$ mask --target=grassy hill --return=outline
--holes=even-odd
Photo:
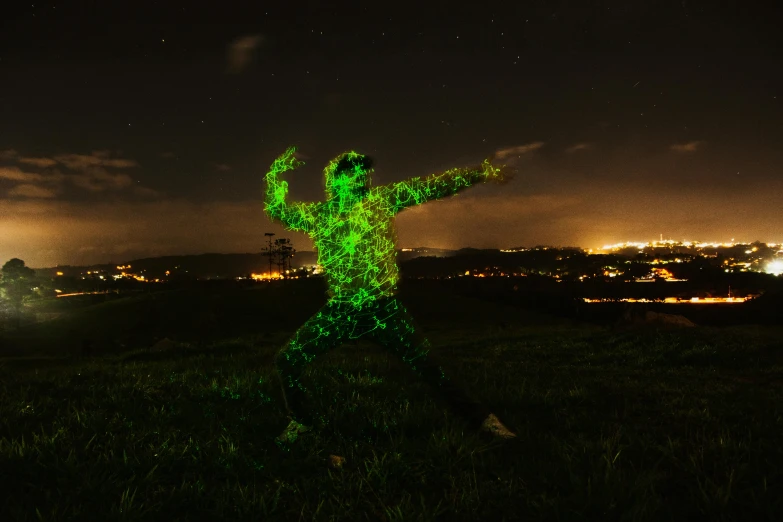
[[[167,337],[173,340],[199,344],[227,338],[264,336],[276,336],[283,340],[326,302],[324,282],[320,279],[306,279],[245,287],[232,282],[203,282],[178,290],[139,294],[70,310],[60,308],[62,315],[52,320],[8,332],[0,341],[0,355],[64,355],[80,353],[83,340],[91,341],[94,354],[110,354],[148,346],[156,339]],[[402,299],[425,328],[449,328],[455,324],[466,325],[552,323],[571,324],[544,315],[522,314],[514,307],[461,296],[438,282],[419,281],[403,284]]]
[[[212,287],[128,298],[83,308],[5,339],[9,355],[0,359],[0,511],[11,520],[778,520],[783,508],[783,356],[782,329],[753,327],[611,330],[540,315],[522,309],[441,292],[429,284],[404,286],[402,295],[447,370],[487,403],[519,437],[505,442],[488,439],[435,401],[430,391],[384,350],[363,342],[347,345],[313,362],[303,382],[314,391],[311,401],[327,420],[285,453],[272,441],[286,423],[272,358],[283,342],[324,300],[322,287],[305,280],[291,287],[269,285],[251,290]],[[89,334],[96,344],[97,357],[64,356]],[[174,339],[174,348],[156,353],[146,348],[156,336]],[[346,457],[344,469],[332,470],[326,465],[330,453]],[[72,346],[63,336],[77,331]]]

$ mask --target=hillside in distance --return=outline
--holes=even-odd
[[[37,274],[43,276],[54,276],[58,271],[67,276],[76,276],[88,271],[100,271],[112,272],[117,270],[118,266],[130,266],[129,272],[144,273],[147,278],[162,278],[168,271],[172,273],[187,273],[190,277],[205,278],[230,278],[246,276],[247,274],[267,272],[269,268],[269,257],[263,253],[235,253],[231,254],[209,253],[194,255],[181,255],[136,259],[120,263],[100,264],[84,266],[60,266],[35,269]],[[402,262],[422,256],[450,257],[458,251],[421,247],[420,248],[397,250],[398,261]],[[313,251],[297,251],[291,261],[291,268],[315,266],[317,260],[317,253]],[[273,272],[278,270],[273,263]]]

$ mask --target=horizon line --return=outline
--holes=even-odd
[[[783,245],[783,242],[771,242],[758,240],[749,242],[741,241],[735,241],[733,237],[730,242],[687,240],[659,239],[645,242],[641,241],[625,241],[609,245],[605,244],[601,247],[589,248],[572,245],[556,245],[538,244],[529,247],[521,246],[516,246],[508,248],[492,247],[483,248],[468,246],[457,248],[446,248],[425,246],[411,247],[400,247],[395,249],[396,252],[426,249],[456,252],[460,250],[470,249],[479,250],[511,250],[523,248],[528,249],[541,247],[555,249],[561,249],[576,248],[586,252],[606,250],[606,246],[664,243],[671,242],[678,244],[689,243],[719,245],[747,245],[757,242],[767,245]],[[123,265],[135,261],[168,257],[179,257],[213,255],[263,255],[264,251],[259,252],[204,252],[196,254],[165,254],[153,256],[135,258],[124,262],[110,261],[85,264],[57,264],[53,266],[37,267],[29,267],[35,270],[39,270],[63,267],[89,267],[99,265]],[[316,253],[316,250],[302,250],[297,253]]]

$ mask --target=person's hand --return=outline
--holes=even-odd
[[[502,184],[508,183],[515,176],[515,169],[507,165],[502,164],[498,165],[493,164],[494,157],[484,161],[482,164],[484,171],[487,175],[487,180],[495,183]]]
[[[293,170],[304,164],[304,162],[298,159],[295,146],[291,146],[280,156],[275,161],[273,165],[274,169],[279,173],[281,173],[289,170]]]

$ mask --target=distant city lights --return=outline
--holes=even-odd
[[[776,259],[776,260],[771,261],[766,265],[765,270],[767,273],[772,274],[777,276],[783,274],[783,260]]]
[[[661,302],[669,304],[706,304],[729,303],[743,303],[754,298],[749,296],[747,297],[696,297],[688,298],[668,297],[661,299],[647,299],[643,298],[639,299],[629,298],[613,299],[609,298],[597,299],[583,298],[584,302],[588,303],[615,302],[644,303],[652,303]]]
[[[629,249],[635,249],[642,253],[647,249],[670,248],[668,249],[683,248],[696,250],[699,255],[706,257],[715,257],[719,255],[716,249],[745,248],[742,250],[748,258],[741,260],[735,257],[738,253],[732,252],[729,259],[724,260],[725,273],[737,271],[742,272],[749,272],[753,271],[777,275],[783,274],[783,260],[775,258],[770,260],[771,255],[776,257],[783,254],[783,250],[777,250],[783,245],[779,243],[764,243],[769,252],[760,251],[759,247],[747,242],[736,242],[734,238],[727,242],[702,242],[685,240],[677,241],[669,239],[664,240],[661,236],[660,240],[648,242],[627,242],[605,245],[597,251],[614,253]],[[653,263],[669,263],[669,260],[660,260],[656,259]],[[710,253],[698,252],[706,249]],[[682,262],[679,258],[674,262]],[[674,281],[673,277],[666,280]],[[589,252],[593,252],[592,248]]]
[[[605,245],[598,250],[611,251],[616,251],[629,248],[636,248],[640,250],[647,248],[656,248],[677,246],[681,246],[689,248],[730,248],[736,245],[743,245],[749,243],[735,243],[733,237],[730,242],[696,242],[687,240],[677,241],[669,239],[665,240],[658,240],[650,242],[627,242]],[[774,248],[775,244],[769,244]]]
[[[273,280],[282,279],[283,275],[279,273],[272,273],[267,272],[259,274],[251,273],[251,279],[258,281],[265,280]]]

